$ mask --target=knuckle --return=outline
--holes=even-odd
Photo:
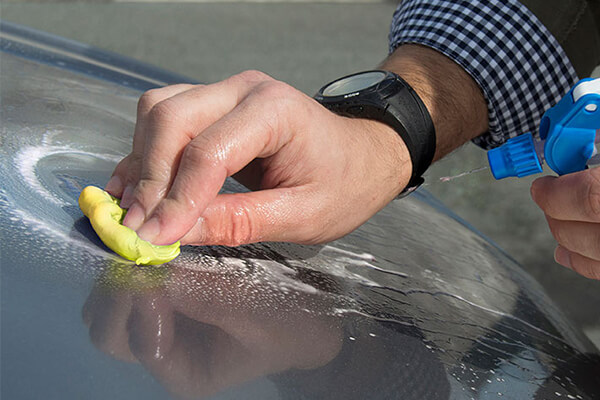
[[[121,161],[127,166],[128,169],[135,168],[139,168],[142,164],[143,159],[143,155],[140,153],[136,152],[132,152],[125,158]]]
[[[165,96],[162,93],[161,88],[157,89],[151,89],[143,93],[140,97],[138,101],[138,105],[137,107],[138,113],[144,113],[149,111],[157,104],[162,101]]]
[[[548,220],[547,220],[550,231],[552,235],[558,243],[564,245],[566,242],[565,233],[563,228],[561,224],[557,221],[549,218]]]
[[[123,161],[128,160],[124,165],[127,167],[123,169],[126,183],[133,183],[138,181],[140,176],[142,164],[143,156],[137,153],[132,153],[126,157]]]
[[[182,160],[194,166],[199,166],[206,165],[216,167],[225,157],[226,150],[219,142],[209,142],[202,137],[200,137],[189,143],[184,150],[182,157]]]
[[[138,202],[148,211],[154,208],[153,205],[156,204],[158,200],[161,196],[163,191],[160,183],[154,180],[146,178],[142,178],[138,182],[133,195],[134,199]]]
[[[158,211],[162,212],[162,216],[171,213],[175,214],[175,212],[181,213],[182,211],[185,215],[189,215],[191,216],[196,214],[197,206],[196,198],[190,190],[191,184],[186,184],[186,182],[176,190],[172,190],[167,197],[167,202],[164,208]],[[169,219],[165,218],[165,222]]]
[[[175,103],[171,98],[169,98],[159,102],[152,107],[148,113],[149,120],[152,124],[156,124],[171,123],[175,121],[179,118],[179,112],[178,108]]]
[[[596,178],[594,174],[586,174],[587,178],[584,182],[584,206],[586,213],[590,216],[595,220],[600,220],[600,179]]]
[[[247,70],[238,74],[233,77],[235,79],[239,79],[245,81],[252,82],[256,82],[268,80],[273,80],[270,76],[263,72],[256,70]]]
[[[280,81],[272,80],[264,83],[258,86],[257,92],[266,99],[271,100],[275,105],[280,104],[286,104],[290,102],[290,100],[296,100],[297,90],[291,86],[285,83]]]
[[[306,113],[306,102],[301,101],[300,94],[296,89],[283,82],[277,81],[268,81],[257,86],[253,94],[253,104],[257,109],[255,114],[259,115],[266,128],[274,132],[280,132],[282,127],[291,125],[298,115],[311,115]]]
[[[255,223],[253,214],[249,208],[243,205],[227,205],[225,210],[226,220],[224,222],[220,240],[222,245],[233,246],[237,246],[251,242],[253,238]]]
[[[137,186],[136,189],[136,194],[140,194],[148,192],[148,191],[153,189],[155,185],[155,181],[146,177],[142,177],[139,181]]]
[[[146,181],[151,182],[155,185],[162,186],[166,186],[171,179],[172,167],[171,161],[166,159],[161,158],[157,158],[152,164],[147,164],[142,166],[140,174],[140,178]]]

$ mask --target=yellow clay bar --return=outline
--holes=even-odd
[[[119,206],[119,200],[98,187],[88,186],[82,190],[79,199],[79,207],[89,219],[93,228],[105,245],[124,258],[133,261],[137,264],[152,265],[162,264],[170,261],[180,254],[180,241],[170,245],[160,246],[154,245],[139,238],[136,232],[122,224],[126,211]]]

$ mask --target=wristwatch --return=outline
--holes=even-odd
[[[400,198],[412,192],[424,182],[422,175],[432,163],[436,147],[436,139],[434,125],[427,109],[422,101],[409,84],[396,74],[388,71],[378,70],[371,70],[357,73],[340,78],[322,87],[314,97],[319,102],[334,113],[345,116],[378,120],[387,124],[396,130],[403,140],[408,149],[412,163],[412,176],[407,186],[400,195]]]

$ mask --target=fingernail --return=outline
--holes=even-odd
[[[120,196],[123,189],[122,181],[119,177],[119,176],[114,175],[116,176],[112,176],[105,186],[105,190],[115,196]]]
[[[568,268],[571,268],[571,260],[570,253],[568,250],[563,247],[559,245],[559,246],[556,247],[554,255],[555,260],[557,263],[562,265]]]
[[[120,203],[120,206],[125,209],[130,208],[131,204],[133,201],[133,191],[134,189],[132,185],[127,185],[124,190],[123,193]]]
[[[138,236],[143,240],[153,243],[156,238],[160,232],[160,226],[159,221],[157,217],[152,217],[140,227],[137,231]]]
[[[134,203],[128,210],[126,215],[123,221],[123,225],[137,231],[142,225],[146,217],[144,209],[139,203]]]

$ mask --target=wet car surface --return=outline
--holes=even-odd
[[[562,315],[537,284],[515,262],[422,190],[390,205],[349,236],[323,246],[266,243],[232,248],[211,246],[183,248],[180,257],[161,267],[139,267],[116,256],[102,245],[77,206],[78,194],[86,184],[105,185],[116,163],[130,150],[137,99],[143,90],[182,79],[142,65],[5,23],[2,28],[0,67],[1,120],[0,135],[2,268],[1,272],[2,320],[2,398],[139,398],[292,399],[307,398],[434,399],[545,398],[594,399],[600,396],[600,357],[584,336]],[[225,193],[245,190],[233,180],[225,182]]]

